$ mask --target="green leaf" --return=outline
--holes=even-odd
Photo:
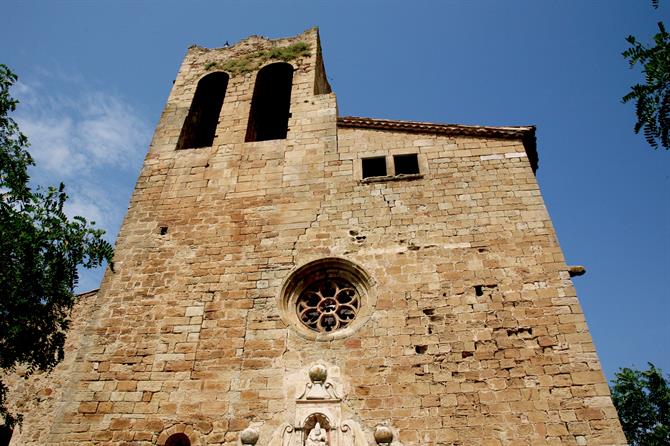
[[[623,57],[627,59],[631,67],[641,64],[645,83],[634,85],[628,93],[622,97],[622,102],[636,101],[636,123],[634,127],[635,134],[643,131],[645,140],[653,148],[661,146],[666,149],[670,149],[668,134],[670,123],[668,119],[668,107],[663,105],[668,103],[670,96],[670,36],[665,30],[663,23],[659,21],[658,25],[659,31],[653,38],[655,46],[647,46],[637,41],[635,37],[629,35],[625,40],[632,46],[622,52]]]
[[[647,370],[643,371],[626,368],[621,369],[615,376],[611,387],[612,399],[617,410],[625,435],[631,446],[658,446],[670,444],[670,388],[668,384],[668,378],[663,376],[662,372],[649,362]]]

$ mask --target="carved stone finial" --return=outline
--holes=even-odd
[[[393,440],[394,436],[392,430],[387,426],[382,425],[378,425],[375,430],[374,435],[375,442],[379,445],[386,445],[384,446],[390,445]]]
[[[312,383],[318,383],[322,384],[326,381],[328,373],[327,374],[327,369],[324,365],[320,364],[316,364],[309,369],[309,376]]]
[[[240,433],[240,440],[243,445],[250,445],[252,446],[256,444],[259,438],[259,434],[257,430],[253,428],[249,427]]]
[[[309,368],[308,373],[311,383],[308,383],[306,388],[305,399],[310,400],[326,400],[336,396],[334,394],[330,395],[328,390],[333,386],[325,382],[329,374],[325,365],[318,363]]]

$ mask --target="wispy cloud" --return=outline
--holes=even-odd
[[[124,99],[111,93],[87,88],[79,88],[80,92],[75,96],[48,92],[43,80],[35,86],[28,84],[20,84],[17,90],[22,102],[18,110],[17,119],[24,133],[28,136],[31,143],[31,152],[37,163],[38,168],[52,174],[56,173],[62,177],[73,177],[90,176],[98,169],[134,169],[142,158],[149,140],[150,130],[144,118]]]
[[[68,74],[59,69],[53,70],[35,69],[34,73],[25,73],[12,92],[20,101],[15,117],[22,131],[28,138],[31,145],[30,152],[37,165],[30,170],[33,185],[49,186],[64,182],[69,198],[65,210],[69,216],[80,215],[107,231],[107,239],[113,242],[125,214],[132,189],[150,140],[150,125],[134,103],[121,95],[92,86],[94,82],[87,82],[79,73]],[[102,271],[82,272],[80,289],[95,288],[99,282]]]
[[[102,182],[95,183],[84,180],[68,184],[67,191],[69,197],[64,209],[69,216],[78,215],[86,217],[88,221],[95,222],[97,226],[104,228],[109,232],[114,231],[119,224],[124,215],[126,208],[127,191],[121,194],[122,198],[111,197],[116,191],[115,189],[109,190],[104,189],[106,183]],[[116,233],[110,233],[109,236],[114,237]]]

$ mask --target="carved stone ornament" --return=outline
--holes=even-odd
[[[314,364],[308,371],[309,382],[305,383],[304,391],[295,399],[295,415],[292,423],[285,423],[275,432],[267,446],[368,446],[363,430],[356,421],[342,419],[342,400],[338,394],[334,384],[328,381],[328,368],[322,364]],[[381,439],[391,439],[386,443],[377,443],[388,445],[393,438],[393,434],[389,428],[382,426]],[[375,432],[375,439],[377,442],[377,434],[380,427]]]
[[[248,427],[240,433],[240,440],[243,445],[248,445],[252,446],[256,444],[259,438],[259,432],[255,429]]]
[[[394,436],[392,430],[388,426],[382,425],[378,425],[375,430],[374,434],[374,438],[377,444],[386,446],[391,444],[393,440]]]
[[[328,436],[326,430],[321,428],[320,423],[321,422],[317,422],[315,426],[311,429],[307,435],[305,446],[329,446]]]
[[[297,401],[309,400],[334,401],[340,401],[331,383],[326,382],[328,374],[327,369],[323,364],[316,364],[310,368],[308,374],[309,374],[310,382],[306,384],[304,391]]]

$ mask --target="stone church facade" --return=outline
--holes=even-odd
[[[535,177],[538,164],[534,127],[493,127],[437,124],[338,116],[336,100],[325,75],[316,28],[292,38],[273,40],[253,36],[225,49],[190,48],[179,71],[147,155],[117,241],[114,272],[107,272],[98,292],[87,295],[77,310],[65,360],[51,375],[12,380],[11,399],[26,419],[14,433],[10,445],[188,446],[225,445],[315,446],[412,445],[626,445],[595,349]]]

